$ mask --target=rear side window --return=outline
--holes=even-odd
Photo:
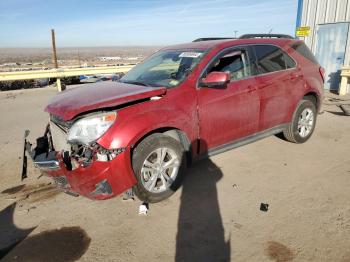
[[[294,68],[296,65],[294,61],[291,57],[278,47],[277,46],[269,45],[255,45],[254,48],[256,54],[257,60],[257,65],[259,73],[262,74],[268,73]]]
[[[301,55],[315,64],[318,64],[318,62],[314,55],[313,54],[307,46],[303,42],[300,42],[293,44],[291,47]]]

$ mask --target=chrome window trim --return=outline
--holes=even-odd
[[[261,44],[249,44],[233,46],[228,47],[221,50],[212,58],[202,70],[196,82],[196,89],[199,89],[204,88],[199,86],[199,82],[203,77],[204,72],[208,69],[209,65],[211,65],[215,59],[227,51],[230,51],[235,49],[236,48],[240,49],[239,48],[243,49],[249,53],[249,50],[247,50],[247,47],[251,47],[254,54],[256,56],[254,48],[254,46],[261,45],[267,45],[274,46],[280,49],[283,53],[287,55],[294,61],[295,65],[293,68],[291,68],[265,73],[261,73],[257,72],[257,75],[251,75],[251,76],[232,81],[229,82],[231,83],[256,77],[268,75],[281,72],[294,70],[298,68],[299,66],[298,62],[295,59],[279,46],[274,44],[269,43],[263,44],[264,43]],[[255,56],[254,59],[256,63],[257,61],[256,57]]]
[[[200,87],[199,84],[200,79],[202,79],[204,74],[210,65],[220,56],[227,52],[233,51],[234,49],[242,49],[248,53],[249,52],[246,47],[249,45],[238,45],[236,46],[231,46],[223,49],[218,52],[206,65],[202,70],[196,82],[196,88],[199,89],[203,88],[204,87]],[[229,82],[228,84],[239,81],[248,79],[256,76],[252,75],[250,75],[250,76],[235,80]],[[240,50],[236,50],[238,51]],[[249,56],[248,57],[249,59]]]

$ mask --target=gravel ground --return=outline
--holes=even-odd
[[[105,201],[93,201],[80,197],[76,198],[57,191],[46,177],[38,178],[41,174],[29,164],[29,178],[24,183],[20,182],[23,135],[25,129],[31,129],[30,139],[32,140],[43,133],[48,117],[43,108],[56,91],[52,88],[25,90],[0,93],[0,112],[1,118],[0,143],[0,258],[7,261],[203,261],[350,261],[350,118],[343,115],[335,105],[325,108],[326,112],[319,116],[317,127],[313,136],[307,143],[301,145],[291,144],[274,136],[199,162],[189,169],[183,187],[169,199],[161,203],[151,205],[147,216],[138,215],[139,201],[123,202],[120,197]],[[260,203],[269,203],[268,212],[260,211]]]

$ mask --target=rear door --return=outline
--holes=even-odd
[[[279,125],[284,124],[290,121],[291,110],[293,111],[294,92],[302,83],[302,75],[297,68],[296,62],[286,53],[280,48],[274,45],[254,45],[253,48],[255,52],[258,75],[256,79],[260,102],[260,106],[259,131],[261,131],[272,128]]]
[[[229,72],[231,76],[231,80],[225,89],[221,89],[202,87],[198,89],[198,110],[200,130],[199,133],[201,143],[201,153],[203,153],[208,149],[215,148],[252,134],[256,132],[258,127],[259,113],[259,97],[255,85],[255,78],[251,66],[251,56],[247,47],[233,47],[225,50],[219,53],[208,65],[205,71],[202,75],[203,78],[209,73],[214,71]]]

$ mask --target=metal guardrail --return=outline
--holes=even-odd
[[[350,66],[346,66],[348,67],[343,67],[341,73],[341,82],[340,86],[339,95],[346,95],[348,93],[347,90],[348,84],[348,80],[350,77]]]
[[[134,65],[129,65],[127,66],[116,66],[100,67],[78,68],[72,68],[66,69],[62,68],[46,70],[19,71],[13,72],[0,72],[0,81],[26,80],[34,79],[49,78],[57,78],[57,85],[58,91],[62,91],[61,78],[75,76],[85,75],[106,74],[111,74],[115,73],[126,72],[130,70]]]

